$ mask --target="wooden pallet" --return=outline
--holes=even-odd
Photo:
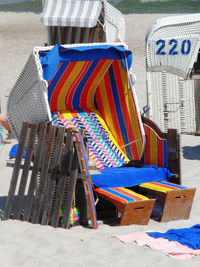
[[[80,172],[83,170],[81,158],[81,152],[77,143],[77,139],[73,129],[58,128],[54,126],[48,126],[44,124],[32,124],[24,122],[22,126],[17,153],[4,212],[4,220],[11,218],[56,227],[60,226],[64,228],[68,228],[71,209],[75,196],[81,198],[78,202],[88,204],[90,212],[95,213],[95,209],[90,200],[92,192],[87,190],[87,186],[89,178],[86,172]],[[78,207],[80,210],[80,221],[86,223],[87,217],[87,207]],[[97,224],[95,216],[90,216],[93,228],[97,228]],[[60,215],[60,211],[63,206],[65,207],[64,211],[62,225],[59,221]],[[22,157],[24,150],[26,154],[23,166],[21,165]],[[76,193],[77,183],[83,190]]]

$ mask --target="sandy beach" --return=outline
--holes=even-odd
[[[154,251],[150,248],[145,246],[140,246],[135,243],[125,244],[114,238],[115,235],[128,234],[136,232],[142,232],[150,230],[161,231],[165,231],[171,228],[182,228],[192,226],[200,222],[200,196],[199,192],[200,182],[200,136],[181,135],[181,142],[182,168],[182,181],[185,186],[197,188],[191,215],[189,220],[174,221],[166,223],[160,223],[150,219],[148,226],[140,226],[136,225],[126,226],[109,226],[100,222],[98,230],[94,230],[78,226],[72,228],[68,230],[47,226],[35,225],[28,223],[15,220],[0,221],[0,267],[13,267],[20,266],[29,267],[36,266],[40,267],[89,266],[115,266],[119,267],[124,266],[147,267],[152,266],[167,267],[172,265],[175,267],[195,267],[200,266],[200,257],[195,257],[189,260],[178,260],[167,256],[161,252]],[[1,113],[6,114],[7,97],[22,69],[31,51],[33,46],[42,45],[47,41],[46,29],[40,24],[40,15],[32,13],[24,13],[0,12],[0,89]],[[133,68],[137,77],[136,90],[141,110],[146,103],[145,45],[145,35],[150,25],[158,18],[171,15],[169,14],[137,14],[135,15],[126,15],[126,42],[129,48],[133,53]],[[11,144],[0,146],[0,212],[3,210],[9,188],[10,180],[12,173],[12,168],[6,167],[6,161],[8,158],[8,153],[13,144],[17,142],[14,138]]]

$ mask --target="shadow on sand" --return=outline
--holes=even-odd
[[[190,146],[186,146],[182,147],[183,157],[186,159],[196,160],[200,160],[200,145],[196,145],[198,146],[194,146],[192,147]]]

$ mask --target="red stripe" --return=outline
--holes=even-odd
[[[157,166],[159,167],[163,167],[164,163],[164,155],[163,146],[163,142],[157,135]]]
[[[58,111],[56,110],[58,110],[57,105],[58,97],[62,88],[64,85],[69,76],[76,64],[76,62],[70,62],[66,68],[63,74],[57,83],[52,94],[50,103],[51,109],[52,110]],[[60,67],[63,63],[62,63],[58,66]]]
[[[60,114],[55,116],[57,116],[57,119],[61,120],[64,119],[65,119],[65,118],[62,112],[56,114]]]
[[[144,125],[146,139],[146,143],[145,156],[145,163],[146,165],[150,165],[151,163],[151,154],[150,139],[150,128],[148,126]]]
[[[101,97],[99,84],[96,90],[96,94],[95,92],[96,99],[98,99],[98,107],[101,114],[101,115],[104,119],[105,121],[105,113],[103,107],[103,101]]]
[[[72,101],[74,93],[78,85],[81,81],[83,77],[84,77],[90,66],[92,62],[93,61],[86,61],[82,67],[79,71],[79,73],[77,73],[77,75],[75,79],[72,83],[68,90],[68,93],[65,98],[65,102],[66,110],[68,110],[72,108]],[[77,61],[76,63],[78,64]]]
[[[123,115],[124,120],[126,127],[126,131],[128,136],[129,142],[131,142],[135,141],[135,138],[131,122],[130,117],[130,116],[127,105],[124,92],[124,85],[122,81],[121,73],[119,65],[118,66],[119,62],[115,61],[113,63],[113,67],[116,83],[118,91],[119,98]],[[132,158],[135,159],[139,159],[138,151],[136,143],[132,143],[130,147],[131,147]],[[121,65],[121,62],[120,63]]]
[[[112,188],[112,190],[113,190],[120,193],[133,199],[136,201],[143,200],[142,198],[134,194],[134,192],[132,193],[126,191],[120,188]]]
[[[119,123],[116,112],[114,100],[112,92],[112,89],[110,84],[109,73],[107,72],[104,77],[105,82],[106,86],[106,90],[105,94],[107,95],[108,102],[110,107],[108,112],[112,113],[111,114],[113,124],[115,131],[115,136],[117,136],[117,141],[120,147],[124,145],[123,140],[120,129]],[[107,124],[108,126],[109,124],[109,123],[106,119],[106,115],[105,117],[103,117]],[[122,147],[123,152],[125,153],[125,149],[126,148]]]
[[[119,197],[115,195],[100,188],[96,188],[95,190],[96,192],[108,197],[121,203],[125,204],[128,202],[122,198]]]
[[[94,81],[99,72],[104,65],[104,63],[108,60],[106,59],[102,59],[97,65],[93,72],[90,76],[81,93],[80,102],[80,107],[84,107],[86,106],[87,108],[87,96],[92,84]]]

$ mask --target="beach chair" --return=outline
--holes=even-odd
[[[199,93],[200,83],[200,63],[199,65],[200,58],[199,53],[200,45],[200,35],[199,31],[200,23],[200,13],[195,14],[167,17],[159,19],[152,24],[149,29],[146,36],[146,59],[147,81],[147,94],[148,104],[152,107],[149,111],[149,118],[155,122],[165,133],[168,128],[176,128],[181,133],[195,134],[200,132],[200,116],[199,101],[200,97]]]
[[[22,121],[41,122],[51,122],[63,126],[81,128],[86,131],[89,145],[89,157],[95,159],[97,168],[102,172],[107,169],[118,171],[122,165],[127,163],[131,160],[143,162],[144,166],[154,166],[143,174],[140,168],[141,180],[133,172],[138,168],[129,168],[131,175],[122,175],[117,184],[113,179],[111,185],[97,186],[93,190],[100,196],[108,199],[108,188],[122,188],[123,192],[125,187],[132,187],[131,190],[135,191],[133,187],[146,182],[154,182],[168,178],[167,171],[163,177],[158,170],[166,171],[167,167],[173,174],[173,182],[181,183],[180,170],[180,159],[179,136],[175,130],[171,130],[167,133],[162,133],[152,121],[141,117],[134,87],[134,78],[130,70],[132,54],[123,43],[111,44],[106,44],[74,45],[47,47],[35,47],[26,65],[9,96],[7,112],[11,128],[16,137],[18,137]],[[114,202],[119,212],[128,212],[128,205],[121,206],[122,199],[116,202],[110,193],[110,201]],[[153,204],[151,200],[145,199],[149,204],[148,214],[145,207],[140,207],[141,217],[151,213]],[[151,175],[147,181],[147,173]],[[132,201],[137,199],[132,195]],[[99,179],[106,175],[99,175]],[[157,175],[152,172],[156,170]],[[107,182],[112,181],[107,178]],[[192,204],[190,200],[190,208]]]
[[[56,43],[63,44],[87,43],[98,42],[117,42],[124,41],[125,35],[125,22],[123,16],[120,11],[115,8],[105,0],[59,0],[45,0],[43,4],[43,11],[41,17],[41,23],[47,28],[48,38],[47,45],[55,45]]]

